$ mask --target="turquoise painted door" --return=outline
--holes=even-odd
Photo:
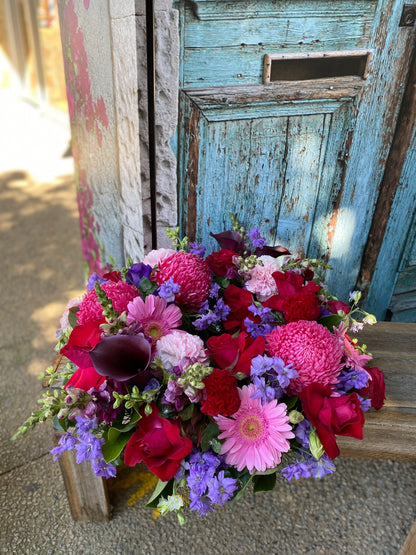
[[[179,2],[181,29],[180,121],[178,128],[178,174],[181,226],[184,233],[215,248],[208,231],[219,232],[229,225],[228,212],[236,213],[248,228],[260,224],[271,244],[285,244],[289,249],[325,259],[334,267],[325,277],[327,283],[342,299],[363,280],[364,254],[373,222],[406,85],[414,47],[415,28],[399,26],[404,2],[396,0],[262,0],[199,0],[195,2]],[[399,233],[402,255],[389,279],[382,281],[388,291],[381,299],[372,293],[369,281],[363,289],[369,289],[369,301],[379,318],[384,316],[389,305],[399,270],[405,272],[412,262],[411,225],[416,205],[414,193],[406,195],[406,211],[400,203],[395,209],[393,200],[415,189],[415,159],[409,154],[407,162],[410,181],[397,187],[387,211],[397,210],[396,219],[406,220]],[[377,259],[371,269],[371,279],[379,279],[383,261]]]

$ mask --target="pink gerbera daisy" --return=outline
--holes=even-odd
[[[144,302],[140,296],[132,300],[127,307],[128,313],[127,324],[137,321],[141,324],[144,335],[148,338],[152,340],[153,344],[162,337],[181,325],[181,310],[175,305],[168,305],[165,299],[151,295],[147,295]]]
[[[295,437],[290,426],[286,405],[273,400],[262,405],[261,399],[251,397],[256,391],[256,385],[250,384],[239,389],[239,395],[241,400],[240,409],[229,418],[222,416],[214,417],[221,432],[218,439],[225,439],[220,452],[226,456],[226,463],[235,467],[241,472],[246,466],[251,474],[256,470],[261,471],[276,467],[281,461],[281,454],[290,450],[288,439]]]

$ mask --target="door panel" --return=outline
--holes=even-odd
[[[398,27],[403,5],[400,0],[361,1],[318,1],[314,0],[230,2],[201,0],[196,2],[198,16],[180,2],[182,53],[178,176],[181,206],[180,221],[183,232],[213,248],[212,240],[207,236],[207,222],[211,231],[218,232],[229,225],[228,212],[236,213],[247,226],[260,225],[270,243],[286,244],[293,252],[304,248],[306,256],[321,257],[334,267],[324,278],[333,292],[344,299],[356,285],[404,91],[414,44],[414,29]],[[346,51],[358,48],[373,51],[367,78],[351,77],[297,81],[276,81],[262,86],[263,59],[265,54],[307,54],[329,50]],[[383,283],[389,291],[388,305],[396,277],[396,273]],[[415,175],[415,159],[408,161]]]

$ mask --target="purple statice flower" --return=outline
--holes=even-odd
[[[339,376],[339,381],[337,385],[337,391],[342,393],[343,392],[347,392],[352,389],[358,390],[366,387],[369,377],[366,371],[359,370],[353,369],[343,370]]]
[[[214,511],[211,501],[206,495],[201,496],[192,490],[190,490],[190,509],[199,512],[201,516],[206,516],[209,512]]]
[[[247,233],[247,235],[250,239],[252,242],[253,247],[258,248],[262,248],[266,245],[266,241],[265,239],[261,237],[260,233],[261,233],[259,229],[255,227],[251,230],[251,231]]]
[[[55,461],[66,451],[74,449],[77,442],[76,438],[70,432],[66,432],[58,441],[58,446],[50,450],[50,453],[54,455],[53,461]]]
[[[290,482],[292,478],[296,479],[305,478],[309,478],[311,475],[308,465],[303,461],[299,461],[290,464],[282,469],[281,470],[281,474]]]
[[[328,474],[332,474],[336,470],[335,465],[329,457],[325,454],[318,460],[314,459],[310,461],[311,469],[311,475],[316,479],[320,479],[324,476]]]
[[[252,359],[251,363],[251,367],[250,376],[256,376],[261,377],[266,373],[272,370],[274,366],[274,362],[273,358],[266,355],[258,355]],[[278,357],[273,357],[276,358]]]
[[[104,442],[103,438],[99,438],[90,433],[86,433],[78,436],[78,442],[75,447],[76,451],[76,461],[78,464],[87,460],[93,461],[93,460],[98,458],[102,458],[101,446]]]
[[[76,427],[78,435],[81,434],[90,434],[91,430],[92,430],[98,427],[98,418],[85,418],[80,415],[75,417],[76,423]]]
[[[146,278],[150,279],[150,276],[153,268],[149,265],[142,263],[135,263],[129,268],[127,273],[126,278],[127,283],[133,285],[138,289],[140,282],[142,278]]]
[[[219,292],[221,288],[219,284],[215,282],[212,282],[211,285],[209,296],[210,298],[214,298],[217,299],[219,295]]]
[[[207,329],[213,323],[226,320],[230,311],[230,307],[226,304],[221,297],[211,311],[209,308],[208,303],[204,303],[204,306],[199,310],[199,314],[202,316],[198,318],[193,322],[194,327],[199,331]]]
[[[193,254],[194,254],[202,258],[204,257],[206,249],[206,247],[202,245],[199,245],[195,242],[191,242],[189,243],[190,249],[190,253]]]
[[[265,337],[267,335],[273,330],[275,326],[270,324],[271,323],[265,322],[256,323],[247,317],[244,321],[247,331],[253,338],[257,338],[259,336]]]
[[[289,386],[291,379],[295,378],[299,375],[294,368],[293,364],[285,365],[283,360],[278,357],[269,357],[266,355],[259,355],[252,360],[250,376],[251,375],[252,379],[255,377],[264,377],[270,386],[275,388],[278,387],[284,390]]]
[[[266,379],[264,377],[252,376],[252,382],[257,388],[255,392],[251,396],[251,398],[260,398],[263,405],[275,399],[280,399],[283,393],[280,387],[274,387],[266,383]]]
[[[292,479],[308,478],[312,477],[316,479],[321,479],[324,475],[333,473],[335,470],[335,465],[328,456],[324,454],[318,461],[310,455],[287,466],[281,470],[282,475],[289,481]]]
[[[193,326],[199,331],[203,330],[208,329],[209,326],[217,321],[217,317],[216,316],[213,312],[210,311],[198,318],[193,322]]]
[[[217,321],[225,321],[227,318],[231,309],[230,308],[224,301],[221,297],[217,303],[214,307],[213,310],[217,318]]]
[[[177,294],[180,290],[180,285],[176,284],[173,280],[173,278],[169,278],[166,282],[162,283],[158,291],[158,295],[163,298],[169,303],[174,302],[175,298],[175,294]]]
[[[233,478],[228,478],[224,476],[224,471],[222,470],[208,482],[208,496],[213,503],[219,505],[223,505],[227,501],[233,496],[234,492],[237,488],[237,480]]]
[[[108,463],[102,458],[98,458],[93,460],[91,464],[94,472],[96,476],[107,478],[116,477],[116,466],[110,463]]]
[[[361,408],[363,412],[367,412],[371,407],[371,400],[370,398],[366,399],[357,394],[358,400],[359,398]]]
[[[309,448],[310,423],[307,419],[303,419],[297,426],[295,431],[295,435],[298,442],[303,447],[307,449]]]
[[[190,489],[192,491],[201,497],[205,492],[208,486],[208,482],[212,477],[211,473],[208,473],[203,465],[195,464],[190,467],[188,476],[187,477],[187,485]]]
[[[97,282],[101,284],[107,282],[108,280],[104,278],[99,276],[95,271],[89,278],[87,284],[87,290],[89,291],[95,288],[95,285]]]
[[[150,380],[143,390],[143,391],[147,391],[156,390],[160,388],[160,384],[158,380],[155,378],[151,378]]]

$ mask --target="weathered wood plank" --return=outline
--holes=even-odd
[[[341,456],[403,460],[416,460],[416,324],[380,322],[374,326],[365,328],[357,337],[360,344],[367,344],[374,357],[374,366],[378,366],[384,373],[386,385],[386,397],[385,406],[379,411],[370,410],[366,415],[366,422],[364,428],[364,437],[362,441],[345,437],[339,437],[337,441],[341,451]]]
[[[94,472],[89,461],[78,464],[76,461],[76,455],[74,451],[65,451],[59,459],[60,468],[63,478],[71,513],[74,520],[80,521],[97,521],[101,522],[110,520],[111,513],[106,481],[104,478],[97,477]],[[56,431],[56,440],[62,435]]]

